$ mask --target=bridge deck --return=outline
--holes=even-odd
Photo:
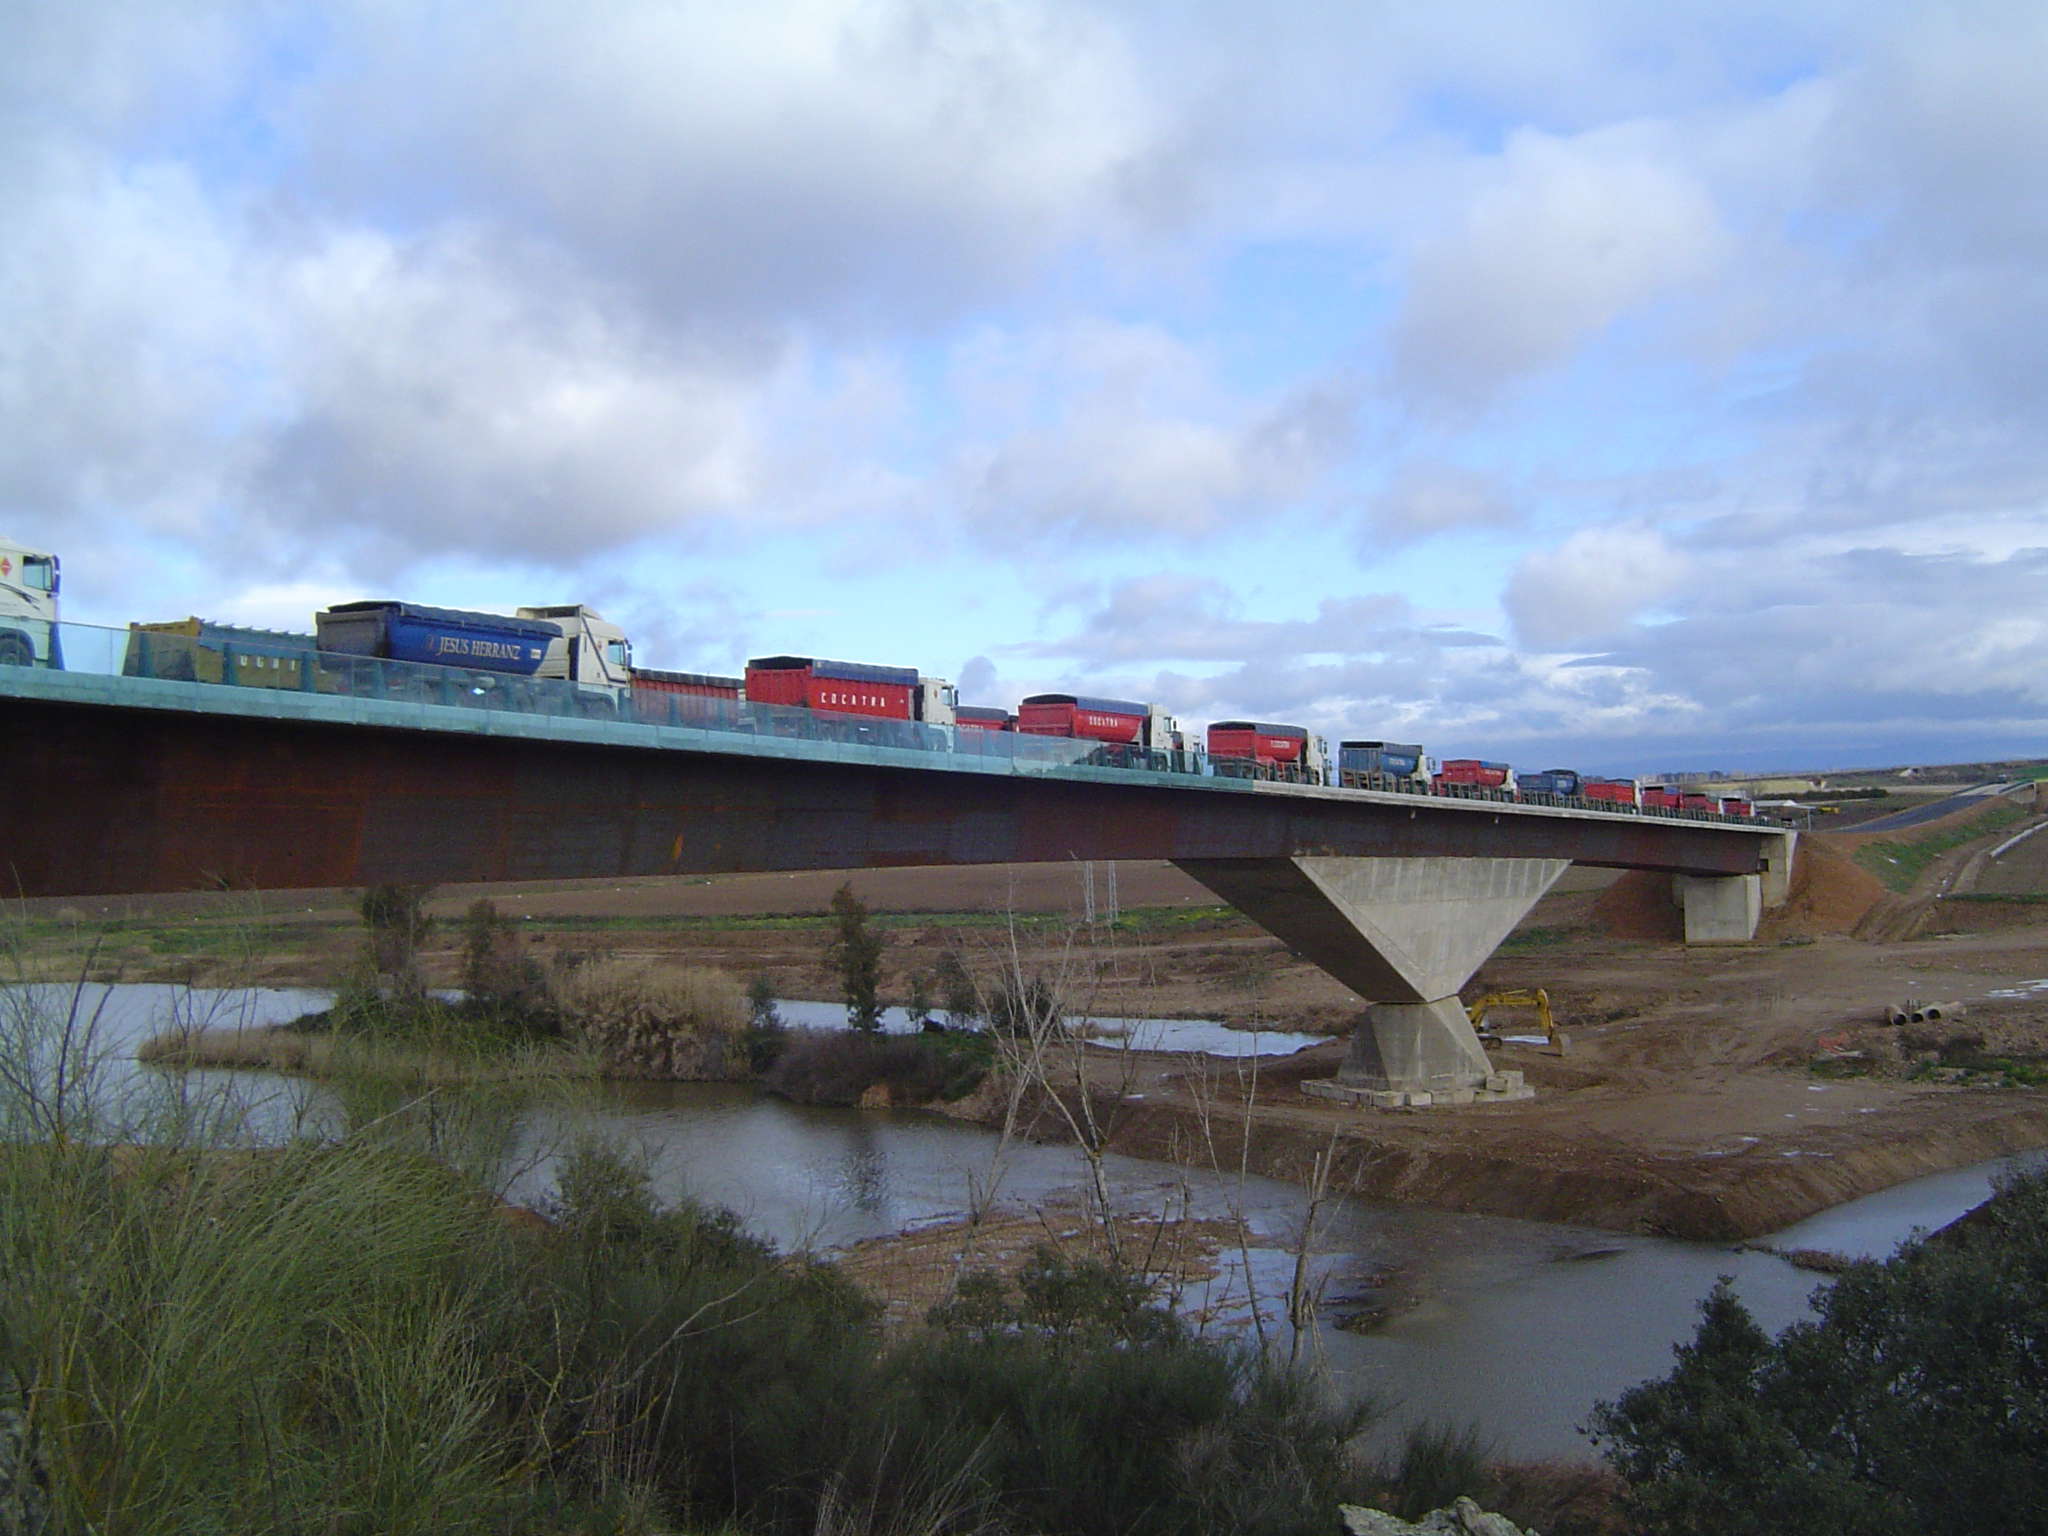
[[[0,727],[8,743],[11,834],[0,856],[11,891],[32,896],[180,889],[217,882],[271,888],[411,879],[437,882],[1071,859],[1270,858],[1302,854],[1544,858],[1707,875],[1756,873],[1778,829],[1749,823],[1189,775],[1026,755],[992,755],[769,734],[70,671],[0,668]]]

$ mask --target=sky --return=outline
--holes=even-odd
[[[1190,723],[1245,716],[1536,766],[1619,773],[1941,762],[2048,752],[2048,5],[1603,0],[1482,3],[967,0],[610,0],[596,7],[521,0],[0,0],[0,533],[63,557],[67,619],[105,625],[188,616],[304,631],[326,603],[376,596],[479,609],[584,601],[629,629],[642,665],[735,674],[752,654],[796,653],[920,668],[984,705],[1057,690],[1162,702]]]

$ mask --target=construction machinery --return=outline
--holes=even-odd
[[[1557,1029],[1547,992],[1543,988],[1503,990],[1484,994],[1466,1006],[1468,1015],[1475,1032],[1486,1034],[1486,1021],[1490,1012],[1510,1008],[1533,1008],[1545,1040],[1561,1055],[1569,1051],[1570,1036]],[[1501,1032],[1497,1027],[1492,1032],[1493,1038],[1501,1038]]]

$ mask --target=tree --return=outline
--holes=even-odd
[[[392,883],[367,887],[359,901],[359,913],[367,930],[367,957],[381,993],[402,1004],[417,1004],[425,998],[425,979],[419,964],[419,951],[434,926],[423,906],[433,890],[431,885]]]
[[[832,897],[833,936],[826,950],[826,967],[838,978],[850,1026],[871,1033],[880,1029],[882,1007],[879,997],[882,956],[887,943],[886,936],[871,927],[869,909],[853,892],[850,883],[841,885]]]
[[[1858,1264],[1817,1298],[1817,1317],[1769,1339],[1724,1283],[1702,1304],[1702,1325],[1668,1377],[1636,1387],[1593,1413],[1591,1431],[1631,1487],[1631,1513],[1646,1536],[1683,1532],[1733,1536],[1792,1530],[1824,1536],[1886,1536],[1893,1532],[1961,1533],[2026,1527],[2048,1503],[2048,1279],[2048,1174],[2004,1184],[1991,1204],[1961,1228],[1908,1245],[1886,1262]]]
[[[540,1022],[547,1009],[546,975],[539,964],[519,950],[520,926],[499,911],[490,899],[478,899],[465,911],[462,932],[462,983],[466,1002],[471,1009],[504,1016],[515,1016],[530,1026]]]

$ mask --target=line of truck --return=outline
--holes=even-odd
[[[131,625],[122,671],[135,676],[304,691],[404,693],[448,699],[456,686],[469,706],[551,712],[566,698],[578,714],[779,730],[775,709],[804,711],[820,733],[864,740],[875,735],[857,722],[900,722],[926,730],[911,744],[969,751],[993,735],[1056,737],[1089,743],[1086,760],[1104,765],[1679,816],[1754,817],[1750,801],[1557,769],[1518,775],[1509,763],[1469,758],[1433,761],[1419,744],[1345,739],[1333,756],[1325,740],[1300,726],[1248,720],[1217,721],[1196,741],[1158,704],[1064,693],[1025,697],[1015,711],[960,704],[954,684],[909,668],[784,655],[753,658],[741,677],[666,671],[638,666],[626,631],[580,603],[521,607],[509,615],[382,600],[339,603],[316,614],[312,635],[217,624],[197,618]],[[0,665],[61,666],[58,557],[0,539]],[[520,692],[523,679],[563,692]],[[773,706],[766,716],[746,717],[748,706]]]

